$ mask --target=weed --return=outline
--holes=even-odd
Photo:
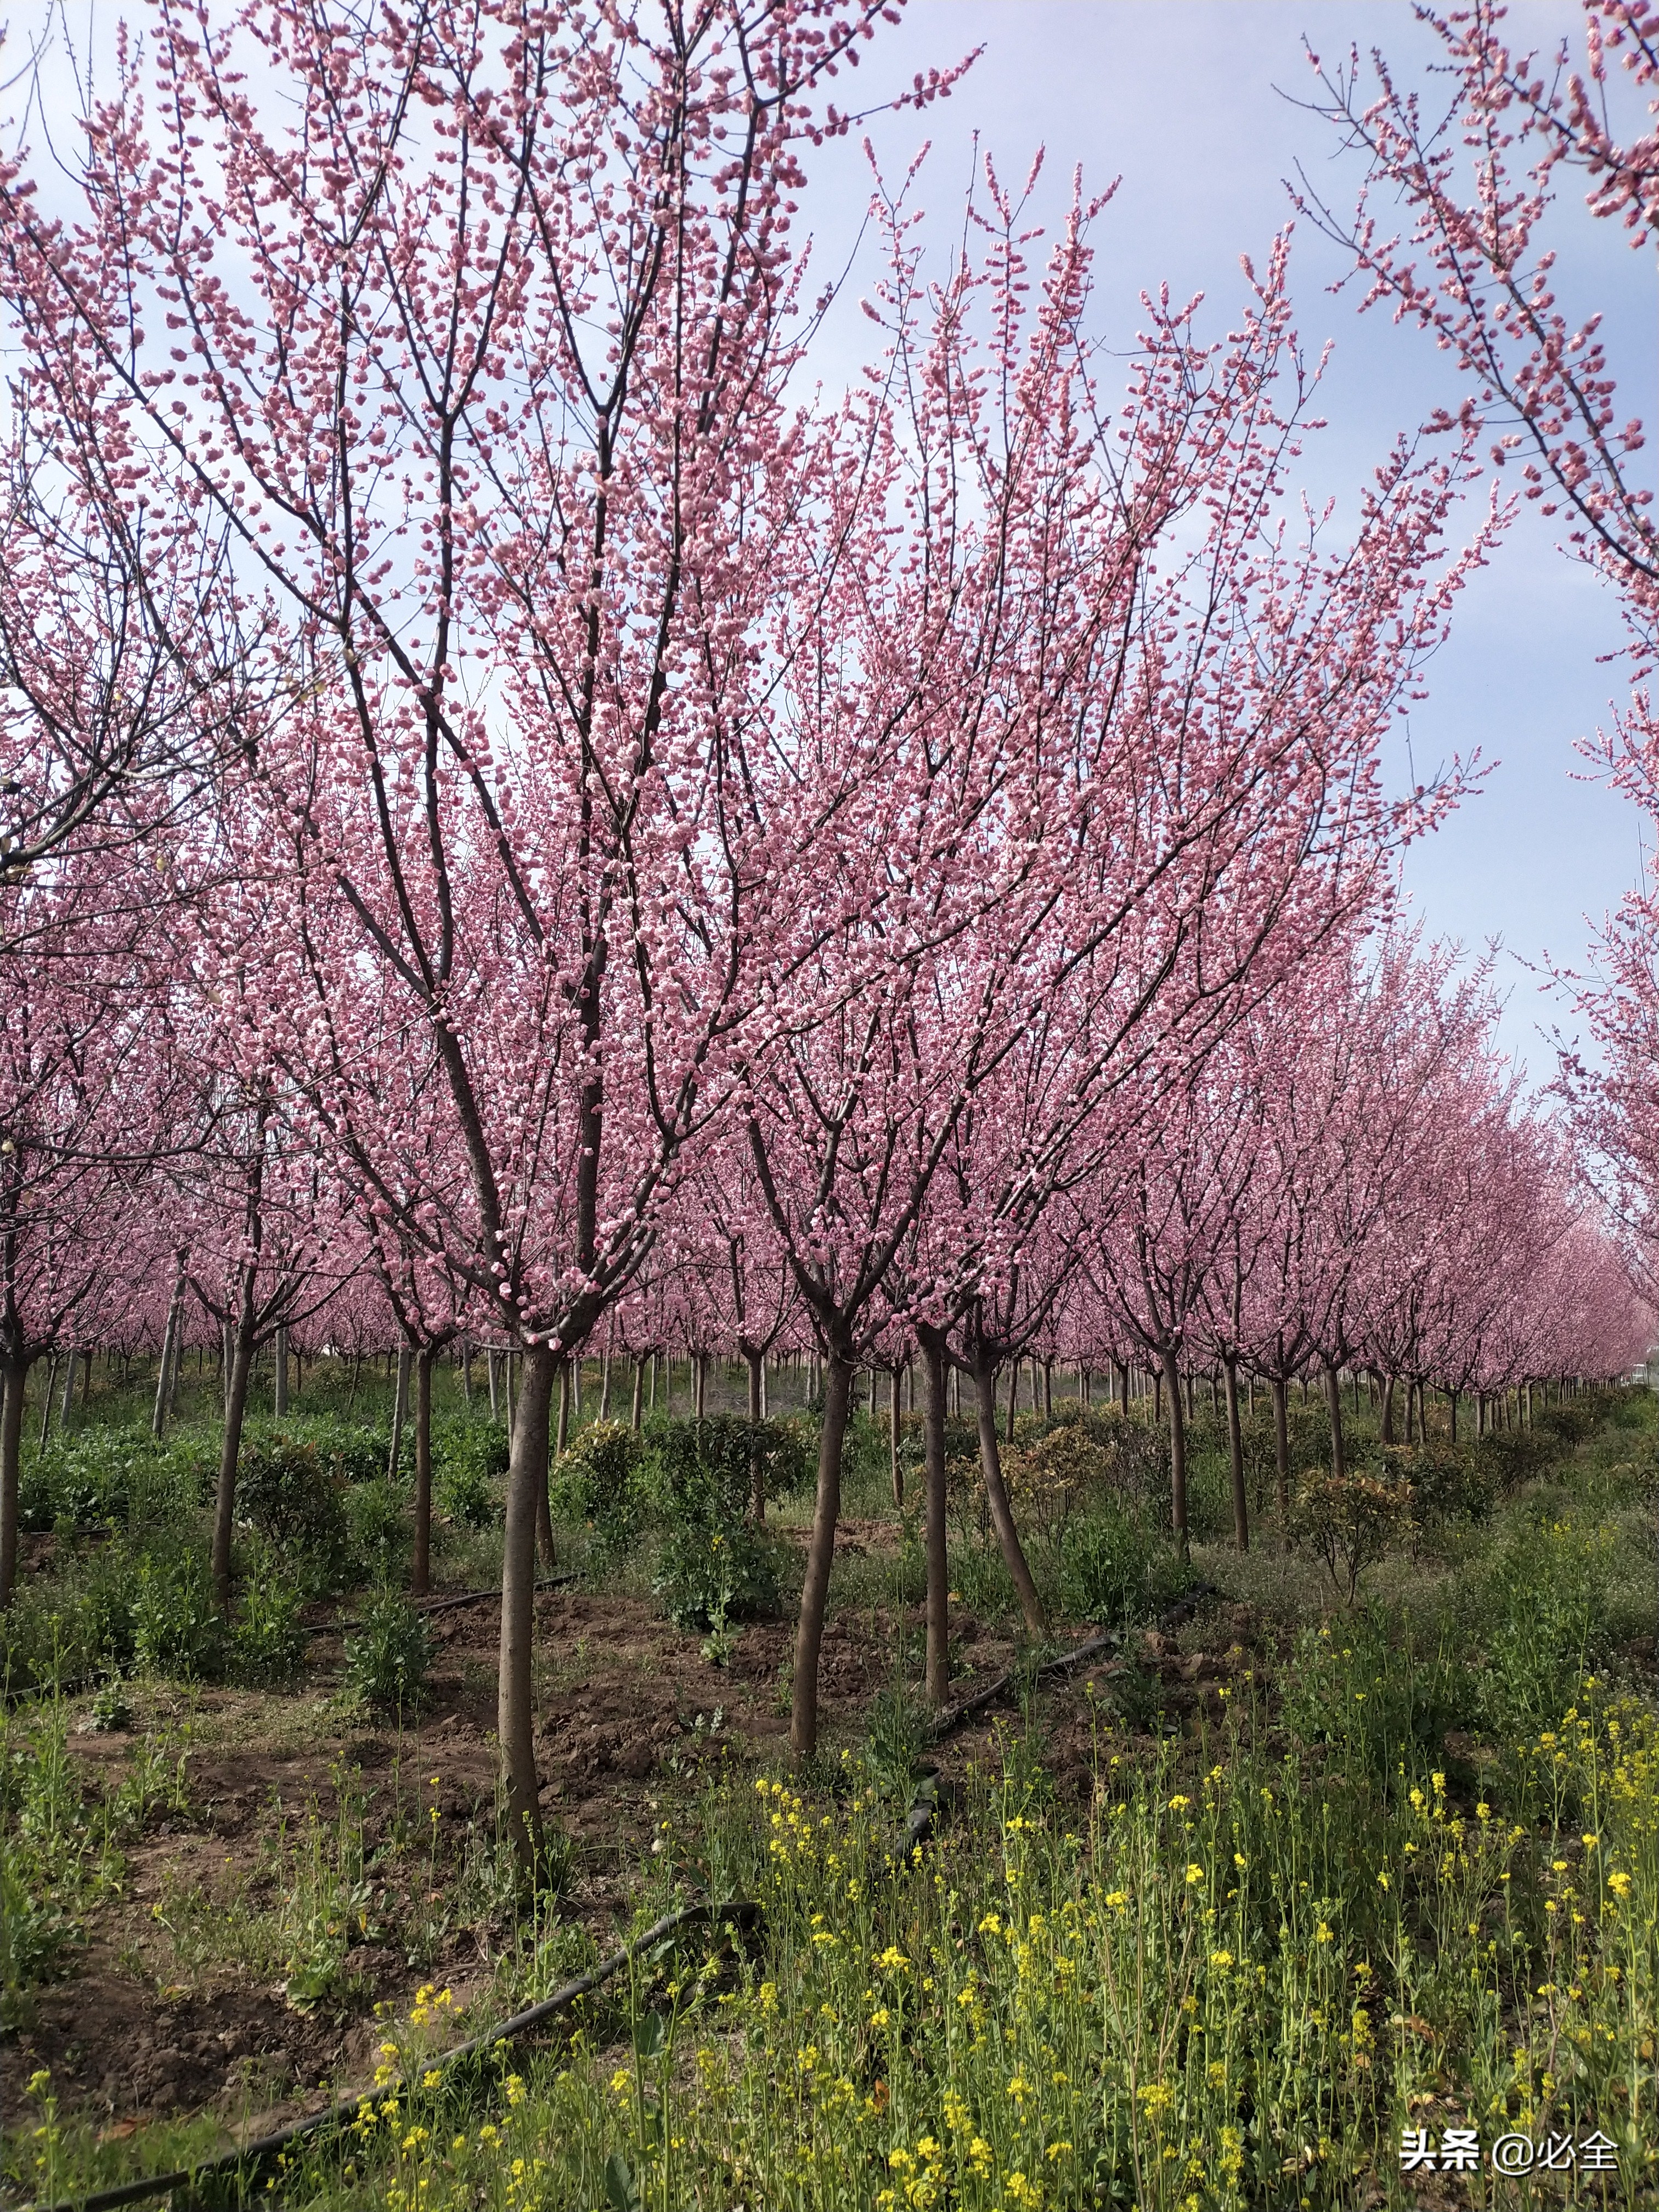
[[[431,1656],[430,1632],[424,1620],[405,1599],[384,1590],[367,1605],[360,1630],[345,1642],[345,1669],[348,1683],[365,1703],[386,1711],[398,1711],[417,1705]]]
[[[157,1673],[184,1680],[214,1679],[222,1670],[225,1656],[225,1626],[215,1607],[205,1559],[188,1551],[165,1563],[148,1558],[140,1560],[131,1608],[134,1651],[138,1662]]]

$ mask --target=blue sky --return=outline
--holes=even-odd
[[[1242,297],[1239,255],[1256,258],[1292,213],[1284,182],[1301,162],[1334,207],[1349,205],[1360,179],[1324,122],[1294,105],[1315,92],[1303,34],[1331,62],[1351,45],[1382,47],[1400,76],[1420,74],[1431,41],[1400,0],[912,0],[901,27],[884,32],[839,94],[860,101],[982,45],[984,53],[949,103],[879,121],[871,131],[884,168],[898,174],[924,140],[933,142],[920,196],[948,253],[977,133],[1006,179],[1018,180],[1039,143],[1048,155],[1040,204],[1056,210],[1079,161],[1091,186],[1122,182],[1097,233],[1102,334],[1127,344],[1137,326],[1139,294],[1167,279],[1177,296],[1204,290],[1210,330],[1224,332]],[[1574,1028],[1571,1006],[1545,987],[1540,963],[1583,963],[1589,929],[1638,878],[1642,817],[1587,774],[1573,741],[1605,720],[1620,673],[1600,662],[1621,635],[1610,594],[1557,551],[1550,526],[1529,508],[1461,604],[1451,641],[1431,670],[1431,696],[1410,723],[1419,775],[1455,750],[1498,763],[1481,793],[1407,858],[1407,884],[1431,931],[1477,946],[1499,938],[1504,1040],[1540,1082],[1553,1072],[1549,1030]],[[1357,313],[1358,293],[1331,294],[1342,257],[1302,222],[1293,243],[1292,280],[1301,332],[1310,353],[1334,340],[1323,409],[1331,423],[1309,459],[1315,489],[1351,497],[1400,429],[1410,428],[1455,390],[1455,371],[1419,334]],[[1659,302],[1653,259],[1565,205],[1563,298],[1605,313],[1623,414],[1654,415]],[[803,216],[817,234],[822,267],[845,257],[869,191],[859,148],[847,141],[815,156]],[[1514,42],[1548,48],[1578,24],[1577,6],[1528,0],[1510,10]],[[824,374],[834,377],[838,345],[868,350],[848,312],[825,331]]]

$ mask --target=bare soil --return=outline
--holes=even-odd
[[[504,1933],[500,1921],[466,1906],[464,1869],[495,1830],[494,1674],[499,1608],[492,1601],[438,1614],[428,1694],[418,1717],[401,1726],[367,1723],[335,1696],[343,1653],[337,1637],[314,1638],[306,1682],[287,1696],[207,1689],[173,1700],[175,1726],[188,1725],[185,1809],[160,1814],[125,1849],[120,1894],[100,1905],[62,1979],[39,1990],[0,2069],[10,2078],[3,2118],[15,2124],[20,2092],[36,2067],[50,2067],[61,2110],[81,2109],[106,2138],[123,2138],[159,2117],[207,2114],[246,2138],[319,2106],[370,2079],[387,2014],[406,2015],[417,1988],[441,1986],[481,2024],[499,2002],[494,1970]],[[640,1599],[561,1590],[537,1601],[538,1756],[544,1817],[571,1841],[560,1913],[604,1948],[626,1919],[663,1819],[684,1810],[716,1771],[780,1770],[787,1756],[784,1668],[793,1644],[793,1621],[745,1626],[727,1665],[702,1656],[697,1635],[674,1631]],[[276,1905],[280,1844],[340,1813],[341,1790],[362,1799],[369,1887],[375,1887],[375,1850],[404,1837],[404,1849],[379,1862],[379,1884],[328,1997],[306,2008],[291,2002],[270,1955],[252,1958],[228,1931],[238,1902],[268,1915]],[[1194,1728],[1221,1716],[1223,1692],[1252,1664],[1250,1620],[1243,1607],[1189,1623],[1180,1636],[1149,1636],[1136,1665],[1171,1723]],[[902,1634],[914,1633],[921,1617],[896,1608],[832,1613],[824,1632],[820,1725],[831,1745],[858,1741],[874,1692],[890,1680]],[[1074,1677],[1043,1701],[1043,1765],[1062,1795],[1085,1800],[1092,1788],[1098,1715],[1112,1694],[1111,1669]],[[1013,1649],[1006,1634],[969,1618],[952,1619],[971,1691],[1008,1666]],[[76,1733],[70,1740],[89,1781],[112,1788],[135,1756],[138,1735]],[[988,1712],[938,1748],[944,1784],[978,1758],[1010,1713]],[[850,1523],[837,1540],[843,1553],[890,1547],[890,1523]],[[194,1914],[189,1944],[177,1936],[181,1911]]]

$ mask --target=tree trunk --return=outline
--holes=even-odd
[[[805,1565],[795,1646],[791,1711],[791,1744],[797,1759],[809,1756],[817,1747],[819,1658],[839,1509],[842,1455],[852,1407],[856,1369],[850,1359],[832,1350],[825,1364],[824,1399],[814,1514]]]
[[[1228,1437],[1231,1486],[1237,1549],[1242,1553],[1249,1550],[1248,1509],[1238,1395],[1237,1366],[1236,1358],[1227,1358],[1223,1364],[1223,1383]]]
[[[411,1593],[416,1599],[426,1596],[429,1588],[431,1503],[432,1485],[431,1415],[433,1352],[429,1346],[421,1346],[416,1361],[415,1428],[416,1433],[416,1478],[414,1507],[414,1535]]]
[[[700,1423],[705,1419],[707,1382],[707,1356],[699,1352],[693,1357],[693,1411],[695,1419]]]
[[[239,1318],[232,1336],[222,1451],[216,1496],[211,1562],[215,1602],[221,1614],[228,1619],[232,1607],[231,1553],[240,1439],[245,1419],[254,1351],[253,1287],[251,1277],[245,1281]]]
[[[608,1347],[601,1354],[600,1398],[597,1419],[602,1423],[609,1420],[610,1415],[611,1389],[611,1355]]]
[[[78,1354],[71,1346],[65,1356],[64,1384],[58,1412],[58,1424],[60,1433],[66,1431],[75,1397],[75,1386]]]
[[[181,1326],[184,1278],[182,1267],[177,1271],[167,1317],[151,1424],[152,1437],[158,1441],[162,1437],[170,1406],[172,1373],[177,1361]]]
[[[1391,1371],[1384,1377],[1380,1416],[1380,1442],[1385,1448],[1395,1445],[1394,1406],[1396,1377]]]
[[[398,1348],[392,1432],[387,1468],[388,1479],[395,1482],[399,1470],[404,1429],[408,1413],[410,1350],[406,1342]]]
[[[501,1415],[500,1401],[500,1389],[497,1365],[497,1353],[492,1347],[486,1350],[486,1362],[491,1422],[500,1419]]]
[[[1452,1388],[1449,1392],[1449,1403],[1450,1441],[1454,1446],[1457,1441],[1457,1419],[1460,1393],[1459,1389]]]
[[[1052,1391],[1053,1362],[1046,1358],[1042,1364],[1042,1413],[1045,1419],[1052,1419]]]
[[[752,1522],[757,1526],[764,1522],[765,1510],[764,1450],[760,1425],[763,1419],[764,1389],[763,1354],[755,1348],[744,1348],[748,1374],[748,1417],[750,1426],[750,1513]]]
[[[554,1355],[544,1345],[535,1345],[524,1354],[507,1482],[503,1560],[497,1731],[505,1773],[508,1826],[521,1869],[533,1878],[538,1863],[541,1836],[534,1745],[532,1668],[538,1498],[545,1496]]]
[[[0,1609],[9,1606],[15,1586],[18,1544],[19,1492],[21,1434],[28,1361],[11,1360],[0,1371]]]
[[[996,1429],[994,1370],[981,1357],[975,1364],[980,1455],[988,1500],[1004,1560],[1017,1590],[1027,1628],[1034,1637],[1043,1638],[1048,1633],[1047,1620],[1018,1538],[1002,1472]]]
[[[1179,1370],[1174,1347],[1164,1347],[1160,1355],[1162,1375],[1168,1402],[1171,1462],[1171,1507],[1172,1529],[1180,1555],[1184,1559],[1188,1554],[1187,1493],[1186,1437]]]
[[[60,1355],[55,1349],[52,1355],[43,1401],[42,1417],[38,1440],[38,1449],[44,1450],[49,1437],[52,1406]]]
[[[1119,1380],[1119,1409],[1121,1417],[1127,1420],[1130,1414],[1130,1364],[1126,1359],[1117,1364]]]
[[[891,1390],[890,1409],[890,1469],[893,1499],[896,1509],[902,1510],[904,1502],[903,1475],[900,1449],[901,1410],[900,1406],[901,1368],[896,1364],[891,1372]]]
[[[659,1365],[659,1355],[653,1350],[650,1356],[650,1368],[648,1410],[654,1414],[656,1408]]]
[[[643,1417],[644,1364],[642,1358],[635,1356],[633,1362],[630,1422],[631,1431],[637,1435],[641,1431]]]
[[[1006,1413],[1004,1434],[1006,1441],[1012,1442],[1017,1411],[1018,1392],[1021,1362],[1017,1356],[1010,1365]]]
[[[289,1412],[289,1366],[288,1338],[286,1328],[279,1327],[274,1334],[274,1358],[275,1367],[273,1403],[273,1416],[279,1420],[286,1419]]]
[[[558,1364],[559,1392],[558,1413],[555,1450],[557,1455],[562,1456],[568,1445],[571,1389],[568,1361],[562,1358]]]
[[[1290,1502],[1287,1401],[1287,1385],[1281,1374],[1271,1377],[1270,1386],[1273,1418],[1275,1462],[1275,1486],[1276,1502],[1282,1528],[1288,1520]]]
[[[1345,1477],[1346,1467],[1339,1372],[1334,1364],[1327,1364],[1325,1379],[1331,1434],[1333,1474],[1340,1480]]]
[[[936,1710],[946,1704],[949,1685],[949,1598],[946,1531],[946,1376],[944,1346],[936,1341],[923,1341],[922,1351],[926,1364],[925,1423],[925,1543],[927,1568],[926,1696]]]
[[[461,1345],[461,1370],[464,1396],[464,1401],[470,1412],[472,1398],[471,1370],[472,1352],[470,1339],[463,1338]]]

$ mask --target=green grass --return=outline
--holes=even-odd
[[[1406,2127],[1607,2136],[1621,2161],[1610,2196],[1568,2174],[1548,2201],[1650,2202],[1659,2179],[1659,1737],[1644,1662],[1626,1648],[1654,1630],[1655,1404],[1634,1395],[1509,1454],[1504,1481],[1467,1486],[1361,1578],[1358,1602],[1339,1605],[1323,1565],[1263,1516],[1244,1558],[1210,1533],[1194,1548],[1199,1570],[1255,1613],[1256,1656],[1176,1734],[1127,1725],[1136,1698],[1089,1706],[1092,1757],[1044,1765],[1042,1704],[964,1779],[934,1842],[907,1856],[902,1814],[918,1737],[902,1668],[873,1711],[867,1747],[813,1771],[735,1775],[671,1814],[635,1878],[637,1925],[678,1900],[745,1894],[763,1907],[763,1940],[753,1953],[697,1939],[647,1960],[556,2036],[462,2090],[428,2078],[429,2060],[457,2032],[437,1990],[386,2028],[377,2106],[342,2143],[299,2158],[281,2184],[291,2203],[422,2212],[775,2207],[984,2212],[1118,2205],[1208,2212],[1413,2202],[1397,2154]],[[362,1805],[348,1793],[283,1831],[258,1882],[168,1895],[161,1933],[189,1972],[229,1948],[335,1990],[350,1918],[380,1911],[396,1881],[431,1891],[417,1818],[368,1851]],[[8,1846],[27,1895],[51,1895],[77,1926],[119,1873],[119,1818],[64,1788],[61,1704],[9,1721]],[[493,1932],[501,2009],[588,1960],[588,1941],[545,1901],[517,1922],[503,1857],[480,1847],[440,1906]],[[40,2083],[6,2153],[15,2185],[43,2196],[130,2170]],[[915,1603],[913,1546],[838,1565],[835,1601],[852,1612]],[[872,1516],[886,1499],[874,1430],[848,1489]],[[994,1555],[960,1538],[951,1573],[995,1595]],[[1231,1632],[1220,1617],[1194,1630],[1214,1650]],[[1064,1535],[1043,1570],[1063,1589]],[[1384,1464],[1360,1423],[1356,1457]]]

